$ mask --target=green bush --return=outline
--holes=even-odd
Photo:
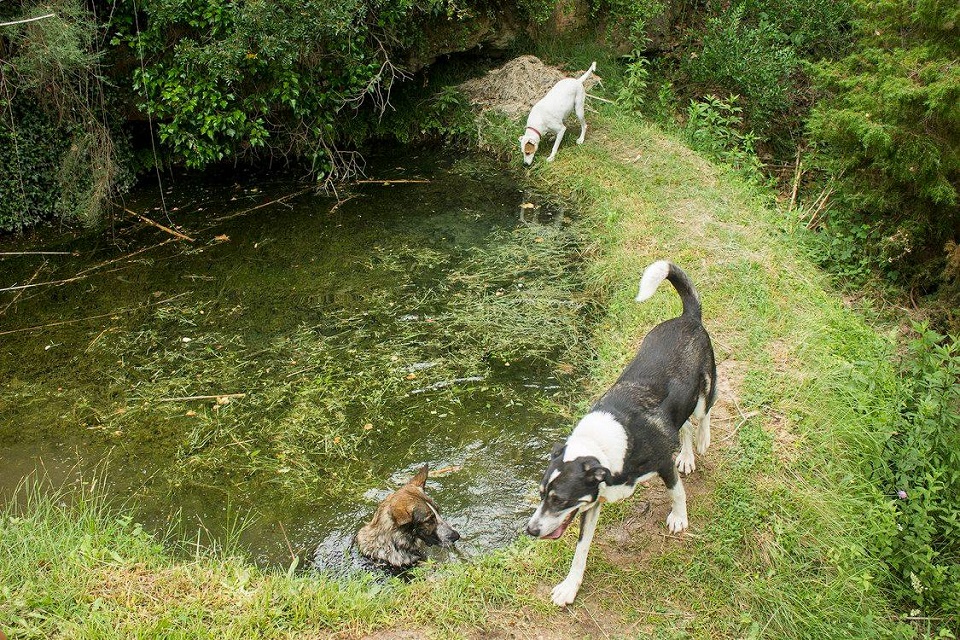
[[[897,281],[928,291],[938,286],[945,264],[947,242],[960,240],[960,198],[957,193],[960,182],[960,52],[960,7],[954,3],[856,0],[861,17],[857,25],[857,50],[840,60],[820,63],[815,72],[823,96],[807,122],[819,166],[833,179],[832,211],[824,228],[843,243],[854,241],[853,231],[866,229],[867,242],[858,243],[855,259]]]
[[[885,446],[886,463],[882,483],[895,506],[897,529],[896,538],[881,552],[891,569],[895,595],[923,611],[926,615],[951,617],[955,630],[960,623],[960,341],[955,337],[946,337],[931,330],[924,324],[915,327],[920,336],[910,344],[910,355],[902,374],[903,402],[899,429]]]
[[[776,117],[790,110],[796,97],[791,77],[798,64],[798,58],[787,37],[776,25],[763,18],[754,24],[745,19],[746,5],[739,5],[709,19],[702,35],[702,50],[698,53],[694,52],[685,59],[682,70],[702,93],[741,96],[746,121],[752,129],[766,133],[772,129]]]
[[[61,157],[68,143],[56,126],[36,110],[13,109],[9,103],[0,98],[0,148],[5,150],[0,156],[0,231],[18,231],[53,216],[57,206],[56,177]]]

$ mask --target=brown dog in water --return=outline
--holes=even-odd
[[[428,475],[428,465],[424,465],[420,471],[405,485],[382,501],[370,522],[360,529],[356,536],[357,547],[362,554],[373,560],[398,569],[409,568],[425,559],[427,545],[452,546],[460,537],[459,533],[441,518],[435,502],[425,493],[424,488]]]

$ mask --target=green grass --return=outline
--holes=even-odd
[[[689,482],[691,528],[681,541],[662,537],[666,527],[638,533],[619,550],[608,542],[594,546],[581,595],[568,612],[557,613],[548,602],[549,587],[565,575],[576,536],[568,535],[562,543],[520,541],[507,549],[465,564],[424,568],[422,577],[408,584],[333,583],[321,577],[258,570],[228,552],[199,548],[186,560],[137,528],[129,518],[86,498],[61,507],[61,499],[28,492],[26,505],[6,507],[0,520],[0,622],[13,637],[180,637],[279,637],[354,636],[378,628],[415,629],[436,637],[542,633],[547,637],[768,638],[909,637],[914,630],[900,621],[884,590],[884,568],[869,552],[892,535],[891,503],[868,480],[895,421],[898,384],[891,358],[896,340],[872,329],[828,289],[827,278],[805,259],[777,211],[764,205],[752,189],[652,127],[607,107],[592,117],[584,146],[564,145],[553,165],[537,160],[530,179],[542,189],[577,201],[588,242],[582,263],[590,292],[607,303],[593,335],[592,383],[582,399],[583,406],[615,378],[648,328],[680,310],[675,294],[663,292],[641,306],[632,301],[640,272],[653,260],[666,257],[685,267],[702,293],[705,323],[713,336],[722,371],[738,397],[725,423],[717,420],[710,459]],[[599,532],[631,519],[643,497],[605,508]],[[624,551],[637,562],[622,562],[604,551]]]

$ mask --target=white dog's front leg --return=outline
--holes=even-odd
[[[552,592],[552,601],[558,606],[565,606],[573,602],[580,588],[585,570],[588,553],[597,524],[600,511],[600,504],[599,502],[582,514],[580,537],[575,552],[571,567],[565,580],[556,586]]]
[[[547,161],[553,161],[555,157],[560,145],[566,130],[565,126],[562,125],[556,134],[556,139],[554,144],[550,155],[547,159]]]

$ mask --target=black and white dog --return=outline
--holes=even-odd
[[[649,299],[663,280],[669,280],[682,299],[683,313],[656,326],[645,337],[635,357],[617,381],[579,422],[565,444],[555,448],[539,488],[541,503],[527,524],[527,534],[546,539],[559,539],[577,513],[581,514],[580,536],[569,573],[552,591],[552,602],[561,607],[573,602],[581,585],[589,550],[603,501],[618,501],[630,496],[640,482],[659,474],[672,497],[672,509],[667,518],[668,529],[677,534],[688,527],[685,492],[677,471],[688,473],[695,469],[691,417],[698,419],[697,449],[702,455],[710,444],[710,411],[716,395],[716,367],[711,341],[701,321],[701,306],[694,285],[681,269],[668,261],[658,261],[647,267],[642,276],[637,301]],[[674,464],[672,454],[679,444],[681,451]]]

